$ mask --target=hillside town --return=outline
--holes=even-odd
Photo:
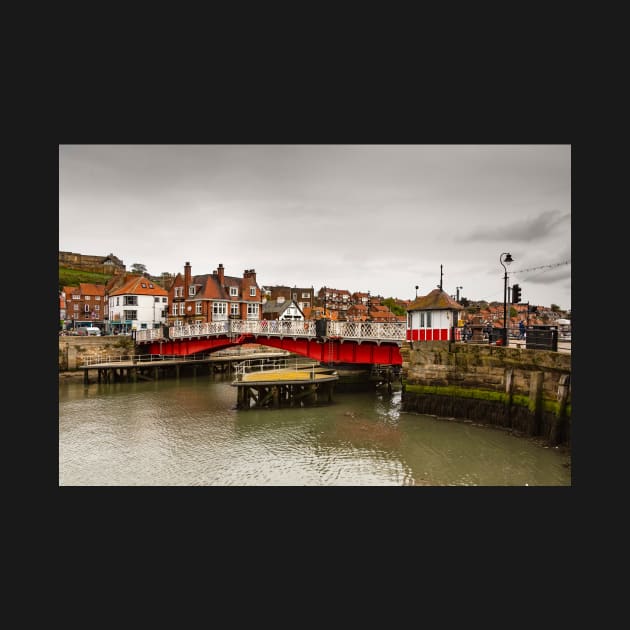
[[[262,284],[254,267],[236,275],[228,275],[223,264],[219,263],[215,269],[194,273],[190,262],[186,261],[179,273],[151,276],[142,265],[135,265],[130,273],[123,262],[113,254],[104,256],[88,255],[59,251],[59,268],[101,274],[109,278],[105,283],[78,282],[74,285],[59,284],[59,335],[131,335],[133,331],[235,320],[259,320],[304,321],[324,319],[342,322],[407,322],[412,312],[438,300],[457,314],[457,327],[465,332],[473,321],[483,323],[487,330],[506,328],[516,337],[524,326],[540,326],[570,323],[570,313],[560,310],[557,305],[541,305],[510,301],[505,323],[503,302],[490,302],[459,297],[459,286],[453,296],[439,288],[410,300],[384,296],[347,287],[322,286],[316,290],[313,286],[278,285]]]

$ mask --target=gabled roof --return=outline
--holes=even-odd
[[[109,296],[121,295],[125,294],[138,295],[168,296],[168,293],[165,289],[149,280],[143,276],[131,276],[126,278],[124,283],[114,290],[110,292]]]
[[[219,285],[218,281],[218,277],[211,274],[204,274],[200,275],[191,276],[191,284],[199,287],[196,294],[193,296],[187,295],[183,296],[187,299],[226,299],[225,292]]]
[[[199,288],[194,296],[189,295],[183,296],[187,299],[192,300],[210,299],[208,300],[230,300],[229,290],[225,290],[230,287],[238,287],[241,301],[257,301],[256,297],[250,296],[248,290],[250,286],[258,287],[258,284],[251,278],[243,278],[231,276],[224,276],[223,281],[223,286],[220,285],[218,274],[213,273],[209,274],[196,275],[191,277],[191,284]],[[185,280],[182,275],[178,274],[173,285],[181,286]]]
[[[455,301],[444,291],[437,288],[426,295],[419,297],[410,303],[407,308],[407,311],[426,310],[463,310],[464,307]]]
[[[280,315],[288,308],[292,306],[298,309],[298,311],[304,315],[304,311],[302,311],[296,302],[292,300],[285,300],[279,303],[275,300],[269,300],[262,306],[262,312],[266,314],[277,313]]]

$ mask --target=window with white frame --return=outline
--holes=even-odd
[[[98,301],[100,301],[101,297],[97,295],[96,297],[95,295],[95,300]]]
[[[125,320],[137,320],[137,311],[135,310],[125,310],[124,309],[123,314]]]
[[[179,315],[184,315],[185,313],[185,304],[186,303],[182,302],[180,303],[179,304]]]
[[[307,292],[303,292],[302,295],[303,300],[305,298],[309,298],[310,296],[311,295]]]
[[[137,296],[133,295],[126,295],[128,296],[124,296],[124,304],[125,306],[130,305],[137,306],[138,304],[138,300]]]
[[[75,300],[80,300],[80,295],[76,294],[74,294],[73,296],[72,294],[72,299]]]
[[[167,302],[167,298],[166,297],[162,297],[162,303],[166,303]]]
[[[174,292],[174,297],[183,297],[183,287],[179,286],[181,287],[175,287]]]
[[[256,319],[258,318],[259,310],[259,304],[255,303],[257,304],[248,304],[247,307],[247,318],[250,319]]]
[[[116,297],[116,306],[119,306],[119,297]]]
[[[202,303],[201,301],[197,301],[195,304],[195,314],[197,315],[201,315],[202,313]]]
[[[177,305],[175,302],[172,306],[172,309],[171,313],[174,317],[175,316],[179,313],[177,312],[178,310]]]
[[[189,286],[189,296],[194,296],[196,293],[196,289],[194,285],[190,285],[192,286]]]
[[[79,309],[79,304],[74,304],[73,307],[74,311],[78,311]]]
[[[159,302],[159,298],[158,297],[154,297],[154,302],[158,303]]]
[[[222,320],[227,319],[227,302],[213,302],[213,321]]]
[[[239,304],[237,303],[231,303],[230,306],[230,314],[233,315],[239,315],[240,311]]]
[[[91,298],[91,296],[86,295],[85,298],[85,300],[90,300]]]
[[[100,311],[100,306],[101,305],[97,304],[93,306],[95,311]]]
[[[84,304],[84,310],[85,312],[89,312],[90,310],[90,306],[88,304]]]
[[[426,319],[427,323],[426,324],[427,328],[431,328],[432,326],[432,320],[431,315],[432,315],[431,311],[428,311],[426,314]]]
[[[251,286],[250,289],[250,296],[256,296],[256,288],[255,286]]]
[[[233,296],[238,296],[238,288],[236,287],[231,286],[229,289],[229,292],[230,296],[235,297]]]

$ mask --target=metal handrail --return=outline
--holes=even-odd
[[[253,335],[287,337],[300,337],[313,338],[317,337],[316,320],[293,321],[285,320],[228,320],[224,321],[185,325],[168,328],[168,339],[178,339],[217,335]],[[326,336],[354,339],[393,341],[404,341],[406,332],[406,322],[347,322],[327,321]],[[136,330],[136,341],[144,341],[167,340],[162,329]]]
[[[245,374],[250,374],[256,372],[268,372],[292,368],[298,370],[303,370],[307,367],[311,372],[311,380],[314,380],[315,368],[319,366],[319,362],[311,361],[306,362],[300,359],[294,358],[293,360],[285,358],[283,359],[249,359],[236,364],[234,372],[237,380],[242,381]]]

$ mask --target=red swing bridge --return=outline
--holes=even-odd
[[[183,356],[209,352],[247,343],[255,343],[284,350],[324,363],[402,365],[400,349],[406,337],[406,322],[341,322],[321,319],[302,321],[260,320],[229,320],[135,331],[135,342],[142,345],[147,354]]]

